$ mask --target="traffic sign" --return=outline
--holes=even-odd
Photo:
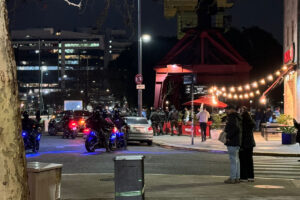
[[[136,89],[145,89],[145,85],[143,84],[137,84],[136,87]]]
[[[139,84],[137,85],[142,84],[143,80],[143,78],[142,74],[138,74],[135,76],[135,80],[136,84]]]

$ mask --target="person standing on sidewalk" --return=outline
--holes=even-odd
[[[230,178],[224,181],[224,183],[231,184],[239,183],[240,175],[240,168],[239,151],[241,143],[241,133],[242,135],[241,126],[241,118],[239,114],[236,111],[235,107],[231,106],[228,106],[226,110],[227,112],[227,120],[224,131],[226,132],[226,140],[225,145],[227,146],[230,162]]]
[[[178,112],[173,104],[172,109],[169,113],[168,120],[170,121],[171,129],[171,136],[175,135],[174,134],[174,129],[173,129],[175,125],[175,128],[178,134]]]
[[[242,114],[242,140],[241,147],[239,152],[240,164],[240,180],[243,182],[249,181],[250,182],[254,182],[254,175],[253,154],[253,148],[256,146],[253,134],[253,130],[255,127],[255,123],[251,116],[247,110],[244,106]]]
[[[263,120],[264,115],[263,111],[259,108],[258,107],[255,113],[256,130],[256,131],[260,131],[260,125]]]
[[[202,142],[206,141],[206,132],[208,119],[210,118],[210,114],[209,113],[206,109],[205,106],[202,111],[197,114],[196,116],[200,123],[201,133]]]
[[[158,112],[159,118],[159,123],[158,125],[160,130],[159,131],[159,135],[164,135],[164,131],[163,128],[166,118],[165,120],[166,116],[165,113],[161,107],[160,107]]]
[[[152,126],[153,131],[153,135],[156,136],[158,135],[158,126],[160,118],[159,117],[158,112],[154,109],[153,109],[150,115],[150,118]]]

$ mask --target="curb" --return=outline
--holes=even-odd
[[[197,148],[183,147],[177,146],[170,144],[162,143],[154,141],[153,140],[153,144],[154,144],[161,147],[169,149],[184,150],[202,152],[212,153],[221,154],[227,154],[227,151],[221,150],[216,150],[204,148]],[[279,153],[274,152],[253,152],[253,155],[258,156],[266,156],[283,157],[300,157],[300,154]]]

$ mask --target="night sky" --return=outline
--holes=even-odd
[[[19,3],[25,0],[10,0],[9,4],[11,29],[20,29],[46,27],[54,27],[58,29],[66,29],[71,30],[77,27],[95,26],[96,20],[104,5],[104,0],[88,0],[89,4],[84,11],[80,11],[75,7],[69,6],[62,0],[26,0],[26,3]],[[244,27],[257,26],[273,34],[276,39],[282,44],[283,10],[283,0],[236,0],[236,4],[231,11],[233,18],[233,26],[240,28]],[[176,36],[176,19],[165,19],[163,16],[163,0],[158,1],[148,0],[142,0],[142,31],[159,36]],[[105,27],[116,28],[122,28],[121,16],[115,8],[110,11],[110,12],[104,25]],[[17,6],[14,6],[14,1],[17,1]],[[71,0],[75,2],[79,0]]]

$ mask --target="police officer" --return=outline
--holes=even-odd
[[[173,126],[174,127],[175,125],[175,129],[176,129],[178,133],[178,112],[175,107],[174,104],[171,108],[173,109],[169,112],[168,120],[170,121],[171,127],[171,136],[175,135],[174,134]]]
[[[150,115],[150,118],[152,125],[154,136],[158,135],[158,126],[160,119],[160,118],[157,111],[154,109],[153,109]]]
[[[159,117],[159,121],[158,125],[160,130],[159,135],[163,135],[164,133],[163,127],[166,120],[166,116],[165,113],[161,107],[160,106],[158,113]]]

